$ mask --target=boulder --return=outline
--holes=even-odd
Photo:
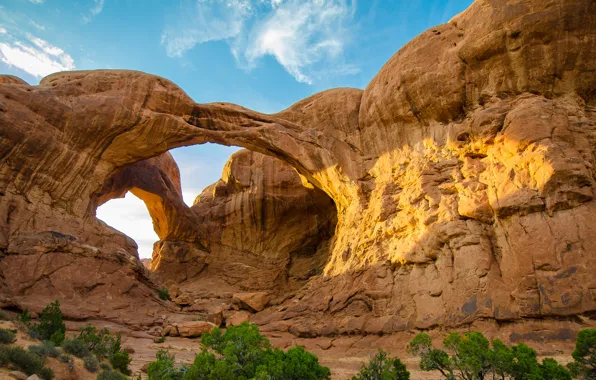
[[[19,380],[27,380],[29,376],[22,372],[18,371],[10,371],[8,375],[12,378]]]
[[[253,293],[238,293],[234,294],[232,302],[240,307],[256,312],[261,311],[266,307],[269,301],[269,295],[265,292],[255,292]]]
[[[162,329],[161,334],[162,337],[169,336],[175,337],[180,336],[179,332],[176,326],[174,325],[168,325]]]
[[[212,323],[205,321],[192,321],[188,322],[183,322],[178,324],[177,327],[180,336],[188,338],[200,337],[203,333],[212,331],[216,326]]]
[[[226,318],[225,322],[227,327],[233,326],[237,326],[245,322],[249,322],[251,315],[251,313],[247,311],[241,310],[242,311],[237,311],[232,313],[229,317]]]

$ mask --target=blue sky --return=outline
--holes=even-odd
[[[365,87],[387,60],[403,45],[426,29],[445,22],[468,7],[473,0],[184,0],[180,1],[146,0],[3,0],[0,4],[0,73],[17,75],[34,86],[44,76],[56,71],[99,69],[135,69],[162,76],[175,82],[197,102],[227,101],[266,113],[276,112],[309,95],[333,87]],[[185,199],[189,203],[206,186],[217,180],[228,157],[237,148],[212,145],[203,145],[172,150],[180,168]],[[129,194],[124,200],[112,200],[98,211],[98,216],[111,225],[137,240],[141,256],[150,257],[152,243],[157,239],[151,228],[151,221],[141,202]]]

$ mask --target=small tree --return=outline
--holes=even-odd
[[[449,367],[454,369],[455,373],[459,373],[459,377],[465,379],[484,379],[487,374],[492,371],[492,358],[489,341],[480,332],[467,332],[462,336],[456,333],[449,334],[444,340],[444,346],[454,354],[449,359]]]
[[[540,365],[540,372],[542,379],[549,380],[571,380],[572,376],[570,372],[561,365],[554,359],[550,358],[545,358]]]
[[[175,368],[174,363],[175,357],[169,355],[168,351],[164,350],[159,350],[156,354],[156,361],[150,363],[147,369],[148,380],[182,380],[184,377],[184,370],[179,369]]]
[[[84,343],[89,351],[93,352],[99,359],[103,359],[109,357],[119,351],[120,351],[120,335],[118,334],[115,336],[111,335],[108,329],[106,328],[99,330],[89,323],[88,325],[80,329],[79,335],[77,339]]]
[[[203,347],[201,351],[195,358],[193,365],[189,369],[184,368],[184,380],[207,379],[240,379],[271,380],[325,380],[330,378],[330,370],[318,364],[318,358],[301,347],[294,347],[285,352],[278,349],[271,349],[268,339],[260,334],[257,326],[249,323],[244,323],[238,326],[230,327],[223,333],[219,328],[215,328],[212,332],[203,334],[201,341]],[[158,363],[154,367],[156,372],[173,368],[173,359],[165,353],[158,357]]]
[[[568,366],[574,376],[580,379],[587,380],[596,380],[596,329],[586,329],[579,332],[577,337],[575,350],[572,352],[572,356],[575,362],[570,363]]]
[[[117,370],[126,375],[130,375],[131,373],[130,368],[129,370],[129,365],[132,360],[127,352],[122,351],[118,351],[110,357],[110,362],[113,368]]]
[[[326,367],[320,365],[317,357],[300,346],[290,348],[286,353],[280,349],[268,350],[265,353],[264,364],[258,367],[255,376],[255,380],[317,380],[330,378],[330,370]]]
[[[388,353],[381,349],[379,349],[377,353],[373,356],[368,364],[363,363],[360,372],[351,379],[354,380],[410,380],[410,374],[403,363],[397,358],[390,358]]]
[[[420,369],[424,371],[430,371],[437,370],[447,379],[454,379],[453,370],[449,361],[449,356],[445,351],[434,348],[431,337],[428,334],[422,333],[417,335],[416,335],[407,347],[407,351],[412,355],[420,357]]]
[[[40,315],[40,322],[36,325],[31,325],[30,328],[41,340],[49,340],[57,345],[61,344],[65,337],[66,326],[63,322],[63,316],[60,307],[58,300],[46,306],[42,311]]]
[[[462,336],[456,333],[449,334],[443,342],[445,346],[452,354],[434,348],[430,337],[426,334],[419,334],[408,344],[408,352],[420,356],[420,368],[425,371],[437,370],[447,379],[482,380],[487,378],[498,379],[529,380],[566,380],[571,379],[570,373],[553,359],[544,359],[542,364],[538,364],[536,351],[524,344],[520,344],[509,348],[499,340],[495,340],[490,344],[482,334],[477,332],[468,332]]]

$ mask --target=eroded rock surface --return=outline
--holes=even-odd
[[[240,146],[282,160],[302,177],[301,183],[322,190],[335,206],[337,222],[322,275],[311,276],[303,287],[293,290],[250,319],[268,331],[306,337],[364,334],[380,335],[416,328],[463,325],[485,318],[501,321],[572,316],[596,311],[596,205],[594,187],[596,140],[596,2],[589,0],[555,0],[502,1],[480,0],[448,23],[422,33],[391,58],[365,90],[335,89],[316,94],[277,114],[265,115],[226,103],[196,104],[179,88],[165,79],[137,72],[105,71],[58,73],[43,79],[39,86],[30,86],[8,77],[0,81],[0,175],[0,247],[3,265],[24,255],[28,247],[18,248],[24,234],[54,232],[75,237],[98,253],[119,251],[135,269],[139,267],[133,242],[94,219],[98,193],[128,165],[159,155],[172,147],[209,142]],[[184,295],[188,311],[208,310],[228,301],[239,287],[253,290],[278,284],[282,267],[292,263],[291,245],[277,257],[280,238],[269,231],[284,231],[293,223],[275,228],[281,219],[279,204],[256,192],[255,184],[284,184],[287,169],[268,170],[275,166],[254,153],[233,158],[228,171],[189,211],[164,204],[162,211],[154,210],[157,229],[166,236],[157,247],[152,268],[171,274],[169,280],[188,281]],[[15,297],[26,295],[26,289],[11,284],[4,269],[2,289]],[[232,281],[224,281],[207,273],[224,264]],[[185,227],[188,220],[199,226],[197,236]],[[259,232],[261,241],[248,239],[247,231]],[[296,188],[296,176],[283,188]],[[262,262],[254,277],[249,269]],[[251,168],[234,173],[234,165]],[[56,251],[38,253],[39,259]],[[304,224],[296,236],[306,233]]]

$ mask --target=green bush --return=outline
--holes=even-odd
[[[99,374],[98,375],[96,379],[99,380],[127,380],[127,377],[120,373],[115,371],[107,370],[105,370]]]
[[[170,300],[170,297],[169,292],[167,288],[162,288],[158,290],[158,297],[162,300]]]
[[[93,352],[97,358],[102,359],[109,357],[117,352],[121,350],[121,339],[119,334],[113,337],[106,328],[99,330],[90,324],[85,327],[81,328],[77,339],[84,343],[89,351]]]
[[[210,333],[203,334],[201,341],[203,347],[201,352],[196,356],[193,365],[189,368],[180,370],[185,371],[184,380],[207,379],[256,379],[279,380],[292,380],[303,379],[307,380],[330,379],[330,369],[319,365],[317,357],[309,353],[301,347],[295,347],[285,352],[278,349],[272,350],[268,339],[260,334],[256,325],[245,323],[238,326],[228,328],[224,333],[217,327]],[[173,358],[168,359],[164,356],[159,368],[173,367]]]
[[[127,352],[119,351],[115,353],[110,357],[110,364],[112,365],[113,369],[117,370],[126,375],[130,375],[132,373],[128,367],[132,360]]]
[[[330,370],[326,367],[320,366],[317,357],[300,346],[290,348],[287,352],[277,349],[271,351],[267,351],[265,358],[265,363],[257,368],[255,379],[262,380],[309,380],[330,379]]]
[[[596,380],[596,329],[587,329],[580,331],[577,337],[575,350],[572,353],[572,355],[574,362],[568,364],[568,368],[569,368],[574,377],[585,380]]]
[[[97,372],[99,369],[99,361],[94,356],[90,355],[91,356],[88,356],[83,359],[84,365],[85,368],[90,372]]]
[[[387,352],[379,349],[376,355],[372,358],[368,364],[363,363],[362,367],[359,373],[352,378],[352,380],[410,380],[410,374],[403,363],[397,358],[390,358]]]
[[[63,316],[60,307],[59,302],[55,301],[44,308],[40,315],[40,322],[37,324],[31,324],[27,309],[26,308],[21,317],[23,323],[29,326],[29,333],[33,338],[43,340],[51,340],[55,345],[60,345],[64,339],[66,328],[63,322]]]
[[[45,368],[42,368],[39,374],[40,377],[45,380],[52,380],[54,377],[54,373],[52,369],[47,367],[43,367]]]
[[[0,329],[0,344],[10,344],[15,342],[16,340],[16,330],[2,329]]]
[[[174,366],[174,356],[169,355],[168,351],[164,350],[159,350],[156,354],[156,361],[150,363],[147,369],[148,380],[183,380],[184,376],[184,369],[179,369]]]
[[[109,363],[103,362],[102,361],[99,365],[100,369],[102,369],[104,371],[111,371],[112,369],[112,368]]]
[[[83,358],[90,355],[90,352],[84,342],[78,339],[67,339],[63,341],[62,346],[65,352],[73,355],[80,358]]]
[[[50,341],[44,341],[38,345],[32,345],[28,347],[28,351],[37,355],[43,359],[47,357],[58,357],[60,354],[60,350]]]
[[[28,375],[37,374],[45,379],[50,380],[53,378],[53,372],[44,369],[42,360],[36,355],[27,351],[20,347],[16,346],[0,346],[0,366],[5,367],[10,364],[14,365],[21,371]]]
[[[490,342],[479,332],[468,332],[462,336],[456,333],[450,334],[444,339],[443,343],[447,350],[452,351],[451,355],[444,351],[433,347],[431,338],[426,334],[419,334],[409,343],[407,350],[412,354],[420,357],[420,368],[424,371],[438,371],[447,379],[476,379],[495,378],[521,380],[564,380],[571,379],[570,373],[553,359],[544,359],[542,363],[538,364],[536,351],[524,344],[520,344],[509,348],[503,342],[496,340]]]
[[[572,376],[570,372],[564,367],[558,363],[555,359],[549,358],[545,358],[540,365],[540,374],[544,380],[551,380],[549,379],[557,380],[571,380]]]
[[[17,318],[16,318],[18,322],[20,322],[26,325],[28,325],[31,320],[31,316],[30,315],[27,306]]]

